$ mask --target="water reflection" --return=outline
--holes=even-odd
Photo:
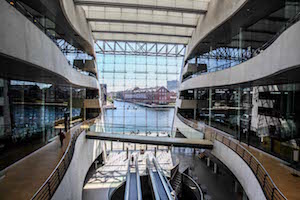
[[[129,132],[133,131],[137,132],[137,131],[141,132],[152,131],[150,132],[167,131],[167,132],[171,131],[172,124],[174,113],[174,108],[167,108],[161,109],[149,108],[137,105],[133,103],[126,102],[120,101],[114,101],[114,106],[117,108],[113,110],[105,110],[105,128],[106,132]]]

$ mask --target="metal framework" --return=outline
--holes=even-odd
[[[180,23],[171,23],[163,22],[147,21],[137,20],[133,20],[113,19],[95,18],[87,18],[87,21],[92,22],[99,22],[116,23],[121,23],[138,24],[152,25],[167,26],[179,27],[192,28],[196,28],[196,25]]]
[[[124,55],[132,55],[151,56],[155,56],[176,57],[184,57],[185,51],[185,45],[173,44],[152,43],[140,42],[134,43],[136,42],[116,41],[98,41],[94,44],[96,44],[96,53],[103,54]]]
[[[91,32],[96,33],[104,33],[121,34],[133,34],[137,35],[135,34],[148,35],[163,36],[174,37],[178,37],[191,38],[191,35],[187,35],[171,34],[159,33],[155,33],[139,32],[133,32],[117,31],[106,31],[94,30]]]
[[[253,51],[252,53],[252,49],[244,49],[225,47],[220,47],[218,48],[213,50],[209,52],[199,56],[196,58],[205,59],[226,60],[229,61],[244,61],[250,58],[251,58]]]
[[[204,14],[208,11],[207,10],[201,9],[182,8],[178,7],[162,6],[141,4],[125,3],[114,2],[96,1],[89,1],[75,0],[74,2],[76,5],[93,6],[109,7],[128,8],[139,9],[150,10],[154,10],[167,11],[185,13]]]

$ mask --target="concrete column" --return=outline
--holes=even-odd
[[[210,159],[211,158],[207,157],[207,167],[210,167]]]
[[[197,102],[196,104],[196,108],[194,108],[194,120],[196,120],[197,114]],[[197,89],[194,89],[194,100],[197,100]],[[197,59],[196,58],[196,60],[197,60]]]
[[[67,128],[71,128],[72,122],[72,107],[73,109],[72,100],[72,86],[70,86],[70,127]]]
[[[235,179],[234,184],[234,192],[237,193],[238,192],[238,188],[239,184]]]
[[[248,198],[244,190],[243,189],[243,193],[242,200],[248,200]]]
[[[212,90],[210,87],[209,92],[209,100],[208,98],[209,102],[209,126],[211,126],[211,119],[212,115],[211,111],[212,105]]]
[[[217,174],[217,163],[214,163],[214,166],[213,173]]]

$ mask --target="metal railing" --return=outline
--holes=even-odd
[[[124,200],[129,200],[130,186],[131,182],[130,184],[130,159],[128,159],[127,171],[126,180],[125,191]],[[128,158],[131,158],[130,154]]]
[[[47,199],[51,199],[62,180],[71,162],[74,153],[76,140],[79,136],[85,129],[81,128],[77,129],[75,132],[70,140],[66,150],[65,151],[60,161],[47,179],[44,183],[39,189],[33,196],[31,199],[34,200],[42,199],[43,200]],[[92,120],[88,122],[84,124],[89,124]]]
[[[189,187],[192,191],[195,196],[198,200],[204,200],[204,195],[200,187],[199,186],[189,175],[182,173],[182,183]]]
[[[165,191],[169,200],[173,200],[173,199],[177,200],[177,198],[175,195],[174,197],[175,193],[173,190],[172,186],[171,186],[169,181],[167,179],[162,169],[155,158],[152,158],[152,161],[156,170],[163,185]]]
[[[137,157],[135,163],[136,173],[137,187],[138,200],[142,200],[142,194],[141,183],[139,171],[138,164],[138,160]]]
[[[261,187],[265,195],[266,199],[271,200],[287,200],[287,199],[277,187],[268,173],[261,163],[245,148],[230,136],[222,131],[219,130],[211,127],[207,125],[203,125],[205,126],[205,138],[206,138],[212,141],[216,140],[220,142],[228,147],[240,156],[247,164],[250,168],[260,184]],[[185,118],[179,114],[177,114],[178,118],[185,124],[188,120],[188,124],[195,123]]]
[[[156,199],[160,199],[159,192],[158,194],[158,189],[155,179],[153,172],[151,168],[151,163],[149,157],[147,157],[146,160],[146,167],[147,173],[148,173],[150,178],[149,179],[149,183],[152,187],[152,194],[155,200]]]

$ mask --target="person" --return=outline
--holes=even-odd
[[[61,148],[63,145],[63,141],[65,138],[65,136],[61,129],[60,128],[59,137],[61,144]]]
[[[134,156],[132,154],[131,158],[132,166],[134,163]]]

